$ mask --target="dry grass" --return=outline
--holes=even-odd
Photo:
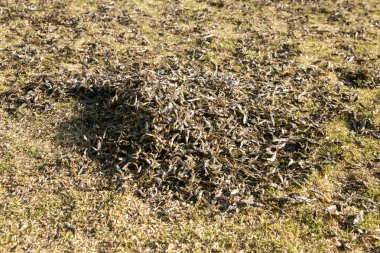
[[[267,188],[264,193],[280,201],[292,194],[307,197],[311,202],[300,201],[288,202],[276,209],[266,210],[259,207],[244,208],[237,213],[220,212],[214,205],[206,208],[177,201],[172,201],[157,209],[134,194],[136,185],[127,181],[120,192],[108,188],[109,179],[100,171],[98,162],[85,158],[78,148],[82,136],[58,130],[63,126],[69,127],[73,133],[80,132],[80,125],[66,125],[80,110],[80,104],[72,99],[53,103],[53,112],[44,114],[34,113],[26,108],[19,109],[16,115],[7,114],[7,106],[2,105],[0,113],[0,252],[118,252],[132,251],[177,252],[335,252],[339,249],[354,252],[378,251],[380,246],[380,215],[378,211],[380,203],[380,140],[351,129],[344,114],[328,124],[326,137],[335,141],[334,145],[321,148],[320,152],[336,158],[335,163],[326,164],[322,170],[309,175],[307,180],[289,188]],[[243,54],[255,62],[263,62],[269,57],[263,53],[278,49],[284,43],[295,44],[300,52],[292,61],[295,66],[320,70],[317,81],[359,96],[357,101],[347,105],[360,115],[371,115],[379,127],[380,87],[350,87],[342,85],[342,72],[338,70],[365,69],[372,77],[380,67],[380,7],[377,0],[355,1],[345,8],[344,1],[304,4],[285,1],[281,4],[265,4],[258,1],[201,1],[183,0],[176,3],[172,1],[116,1],[105,17],[126,9],[136,31],[129,31],[129,27],[115,22],[108,26],[101,22],[80,21],[77,29],[84,31],[77,34],[65,26],[56,26],[50,38],[61,52],[49,52],[28,34],[35,34],[37,29],[31,21],[20,17],[5,22],[1,19],[7,10],[37,6],[38,1],[15,3],[10,1],[0,4],[0,59],[4,64],[0,63],[0,93],[22,84],[29,78],[45,74],[58,75],[62,72],[85,71],[89,74],[97,72],[97,65],[84,66],[79,58],[88,41],[97,41],[105,49],[115,51],[119,61],[127,61],[134,57],[158,67],[164,65],[173,56],[184,62],[190,61],[189,52],[203,59],[196,62],[203,70],[229,74],[250,72],[245,63],[234,57],[241,44],[255,44]],[[57,1],[45,3],[44,8],[33,11],[33,17],[44,17],[61,3],[65,5],[60,12],[80,19],[87,11],[96,12],[102,4],[107,8],[108,1]],[[17,47],[23,43],[35,48],[41,57],[35,59]],[[298,9],[303,13],[300,17],[308,16],[308,20],[294,20],[292,28],[288,25],[292,15],[286,11]],[[266,45],[255,45],[256,34],[270,38]],[[212,34],[212,41],[199,45],[200,38]],[[352,222],[364,209],[363,220],[356,224]],[[335,204],[339,214],[327,210]],[[306,101],[306,107],[317,107],[310,101]],[[15,57],[15,53],[26,56],[21,60]],[[196,37],[192,32],[196,29],[202,30]],[[166,16],[175,15],[172,22]],[[347,21],[351,21],[351,25],[343,25]]]

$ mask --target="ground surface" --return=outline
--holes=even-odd
[[[95,1],[0,1],[0,251],[5,252],[123,252],[127,251],[188,252],[334,252],[338,251],[375,252],[380,251],[380,130],[380,1],[234,1],[230,0],[128,1]]]

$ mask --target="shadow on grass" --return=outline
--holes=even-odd
[[[80,150],[84,156],[98,164],[98,169],[108,180],[109,184],[103,187],[110,189],[119,189],[121,182],[117,180],[125,176],[126,169],[132,170],[137,178],[142,172],[142,168],[136,164],[128,164],[128,161],[136,160],[136,156],[142,149],[146,150],[150,149],[150,137],[146,135],[150,130],[152,117],[150,113],[139,109],[132,101],[136,98],[133,88],[129,89],[123,89],[122,94],[120,88],[105,86],[100,86],[87,88],[83,86],[70,89],[69,94],[77,103],[77,111],[74,118],[64,122],[58,127],[58,131],[67,138],[76,140],[76,148]],[[63,145],[72,145],[72,142],[64,139],[59,141]]]

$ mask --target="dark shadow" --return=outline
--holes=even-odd
[[[77,86],[68,90],[68,95],[77,101],[77,108],[76,117],[68,121],[63,122],[58,129],[64,136],[68,136],[77,140],[76,144],[78,149],[88,158],[96,162],[99,166],[99,170],[109,182],[108,189],[119,189],[121,182],[120,180],[115,180],[115,175],[119,178],[123,178],[127,169],[129,173],[132,171],[135,179],[141,177],[150,165],[140,160],[144,158],[136,157],[141,152],[148,152],[153,148],[151,138],[148,134],[151,130],[151,125],[152,117],[151,113],[140,109],[134,103],[137,95],[134,89],[139,85],[137,80],[128,84],[129,88],[124,88],[108,86],[97,86],[91,87]],[[62,144],[73,145],[63,139]]]
[[[336,70],[342,81],[344,85],[354,88],[375,88],[378,86],[379,80],[379,76],[374,72],[367,70],[360,70],[343,69],[339,68]]]

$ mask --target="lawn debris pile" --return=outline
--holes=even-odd
[[[5,94],[8,101],[13,103],[18,108],[25,106],[38,110],[50,108],[46,98],[57,100],[74,98],[84,105],[80,121],[87,130],[83,138],[87,141],[86,155],[99,161],[102,167],[122,180],[136,181],[139,189],[138,194],[143,197],[161,199],[166,198],[197,202],[202,201],[223,206],[246,202],[253,198],[257,200],[261,198],[262,190],[269,187],[282,187],[304,179],[310,172],[322,169],[323,157],[318,157],[317,151],[324,143],[324,129],[326,120],[345,108],[341,100],[350,99],[348,94],[341,92],[323,94],[328,92],[326,88],[316,86],[304,92],[290,89],[269,79],[260,81],[252,77],[233,77],[203,72],[181,67],[155,70],[138,69],[133,72],[113,74],[113,79],[107,80],[111,73],[107,73],[103,76],[88,76],[81,79],[72,77],[65,81],[50,80],[46,77],[38,79]],[[304,102],[309,100],[318,105],[318,110],[312,112],[306,107]]]

